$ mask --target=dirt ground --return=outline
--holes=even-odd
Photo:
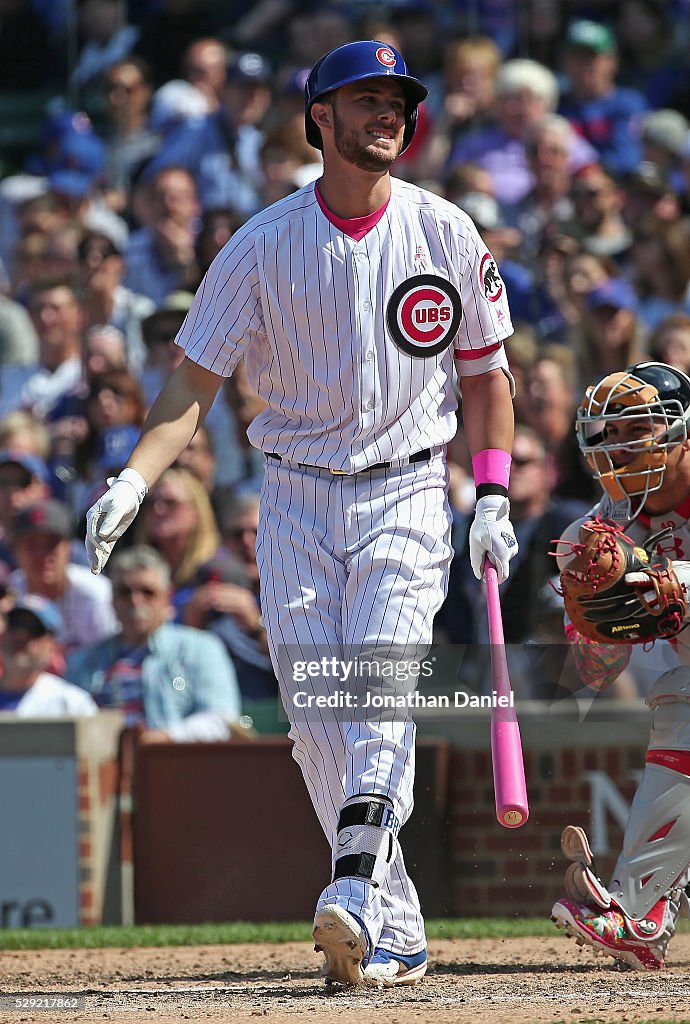
[[[429,943],[430,971],[420,985],[392,990],[351,989],[328,992],[316,974],[320,959],[306,943],[125,950],[77,950],[0,952],[0,1021],[15,1024],[22,1022],[107,1021],[113,1024],[177,1024],[184,1020],[254,1024],[259,1017],[276,1024],[293,1024],[304,1019],[321,1024],[385,1024],[489,1024],[568,1024],[665,1020],[690,1022],[690,935],[678,935],[671,946],[668,969],[659,973],[641,973],[613,967],[555,932],[553,938],[489,940],[444,940]],[[61,1010],[32,1008],[30,999],[60,995],[79,1000],[79,1007]]]

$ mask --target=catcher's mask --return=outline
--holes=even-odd
[[[690,378],[680,370],[659,362],[643,362],[607,376],[589,387],[577,412],[576,429],[579,446],[594,474],[612,501],[625,504],[626,518],[633,519],[642,508],[648,494],[662,487],[669,450],[687,440],[690,415]],[[622,430],[621,436],[611,429],[613,422]],[[632,498],[636,498],[634,511]]]

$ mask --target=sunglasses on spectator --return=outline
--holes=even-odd
[[[19,475],[9,474],[11,475],[0,474],[0,489],[13,488],[26,489],[32,482],[32,476],[28,473],[22,473]]]
[[[186,500],[169,497],[159,496],[151,496],[150,503],[152,507],[158,507],[165,511],[173,511],[182,506],[189,504]]]
[[[115,595],[121,598],[130,598],[135,594],[139,594],[147,599],[152,599],[160,594],[160,590],[152,587],[142,586],[131,586],[124,584],[115,584],[114,589]]]
[[[92,388],[90,393],[92,397],[97,397],[104,392],[110,392],[115,396],[119,398],[124,398],[131,397],[130,392],[116,385],[108,384],[103,384]]]
[[[572,190],[572,194],[574,198],[595,198],[606,190],[602,187],[598,188],[594,187],[577,187]]]
[[[228,538],[240,540],[246,533],[251,533],[256,536],[259,530],[255,527],[236,527],[228,530],[226,534]]]

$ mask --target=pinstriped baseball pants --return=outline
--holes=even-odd
[[[296,706],[308,698],[349,692],[349,682],[325,671],[296,680],[295,665],[332,658],[346,662],[353,652],[401,648],[419,655],[431,644],[433,619],[445,596],[452,553],[450,542],[451,516],[447,498],[447,470],[442,453],[425,463],[349,476],[332,476],[328,471],[297,467],[268,457],[261,497],[262,509],[257,545],[264,619],[272,658],[289,722],[294,758],[300,767],[317,814],[332,851],[335,847],[339,812],[345,798],[374,792],[388,797],[401,824],[408,820],[413,804],[415,726],[408,713],[382,715],[372,712],[353,714],[350,710]],[[399,953],[416,953],[426,944],[418,897],[398,847],[385,881],[378,887],[358,878],[342,878],[327,886],[317,904],[336,903],[364,920],[373,943]]]

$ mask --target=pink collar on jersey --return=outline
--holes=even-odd
[[[368,215],[362,217],[348,218],[344,219],[337,216],[327,207],[319,192],[318,185],[315,185],[315,194],[320,208],[329,221],[337,228],[355,240],[360,241],[380,220],[383,216],[390,200],[390,195],[379,209]]]

